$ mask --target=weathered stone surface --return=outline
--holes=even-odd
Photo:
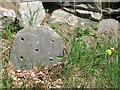
[[[91,15],[92,18],[98,20],[100,20],[102,18],[102,14],[101,13],[89,11],[76,9],[77,12],[81,14],[82,14],[86,15],[84,14],[88,15],[86,14]]]
[[[119,22],[117,20],[113,19],[103,19],[103,20],[99,22],[98,27],[98,31],[99,33],[112,34],[118,37],[118,28]]]
[[[15,69],[20,69],[25,68],[30,69],[34,66],[50,66],[59,62],[56,57],[59,56],[63,55],[63,50],[62,41],[60,37],[55,31],[50,28],[46,26],[34,26],[36,27],[31,27],[25,28],[19,31],[14,39],[10,55],[11,57],[11,61]]]
[[[118,28],[118,37],[120,41],[120,23],[119,21]],[[119,45],[120,45],[120,44],[119,43]]]
[[[59,10],[56,10],[53,12],[51,17],[50,18],[48,23],[59,23],[57,22],[62,23],[66,23],[72,26],[73,26],[77,25],[78,21],[78,17],[76,17],[76,16],[61,9],[57,9]]]
[[[75,10],[73,9],[64,7],[64,11],[65,10],[72,13],[77,13],[82,16],[84,17],[88,17],[88,14],[90,19],[90,17],[95,20],[100,20],[102,18],[102,14],[98,12],[88,11],[89,10],[76,9]],[[88,8],[86,7],[84,6],[84,8]]]
[[[2,21],[3,22],[1,18],[0,21],[0,30],[1,32],[3,28],[2,23],[3,25]]]
[[[4,27],[4,25],[3,27],[4,20],[6,17],[11,19],[13,22],[16,17],[16,14],[13,10],[0,7],[0,32]]]
[[[18,4],[19,8],[18,13],[19,11],[19,15],[18,15],[20,19],[21,23],[24,27],[31,25],[40,25],[43,21],[45,17],[45,11],[41,1],[35,1],[33,2],[22,2]]]
[[[0,18],[5,17],[3,16],[15,18],[16,17],[16,13],[12,10],[3,8],[0,7]]]
[[[63,8],[67,8],[66,10],[72,13],[73,13],[74,10],[74,14],[77,10],[77,15],[78,17],[80,13],[81,16],[85,16],[86,18],[92,18],[94,21],[94,19],[96,20],[100,20],[101,16],[103,17],[101,18],[113,18],[117,20],[118,20],[120,19],[119,15],[120,17],[120,11],[119,2],[117,2],[113,0],[111,1],[113,2],[102,0],[102,2],[98,0],[90,0],[90,2],[87,0],[83,0],[79,2],[74,2],[74,1],[72,2],[68,0],[65,1],[62,1],[57,3],[63,7]],[[89,14],[89,17],[88,16]]]
[[[89,20],[90,19],[80,18],[79,16],[78,21],[78,25],[82,27],[89,27],[87,26],[92,27],[93,25],[93,21]]]

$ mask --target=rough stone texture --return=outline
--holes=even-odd
[[[18,4],[19,8],[18,11],[18,15],[22,25],[25,27],[31,25],[40,25],[43,21],[45,17],[45,11],[41,1],[36,1],[32,2],[22,2]]]
[[[80,18],[79,16],[78,21],[78,26],[85,27],[89,27],[87,26],[92,27],[93,25],[93,21],[89,20],[90,19]]]
[[[0,7],[0,18],[5,17],[3,16],[15,18],[16,17],[16,13],[12,10],[3,8]]]
[[[13,43],[10,55],[11,57],[11,61],[15,69],[21,69],[23,68],[30,69],[34,66],[50,66],[54,64],[56,64],[60,61],[55,57],[63,55],[63,48],[62,41],[60,37],[55,31],[50,28],[46,26],[34,26],[36,27],[31,27],[25,28],[19,31],[16,36],[13,42]]]
[[[15,19],[16,15],[16,14],[13,10],[0,7],[0,31],[5,27],[3,26],[4,20],[6,17],[9,18],[13,21]]]
[[[102,14],[101,14],[97,12],[95,12],[83,10],[76,9],[77,12],[81,14],[91,15],[92,18],[96,20],[100,20],[102,18]]]
[[[103,20],[99,22],[98,27],[98,32],[100,33],[104,33],[109,34],[107,33],[111,34],[109,33],[113,34],[118,37],[118,28],[119,22],[117,20],[113,19],[103,19]]]
[[[114,1],[116,0],[111,0],[111,2],[109,1],[101,0],[103,1],[95,0],[88,0],[90,1],[86,0],[83,0],[79,2],[71,2],[68,0],[63,1],[63,0],[60,2],[55,2],[62,6],[62,8],[67,8],[66,10],[72,13],[74,12],[74,14],[77,10],[77,16],[79,16],[83,17],[83,16],[87,18],[90,18],[94,20],[98,20],[96,21],[100,20],[100,18],[102,19],[103,18],[113,18],[120,21],[120,16],[119,18],[120,14],[120,11],[119,2]],[[102,9],[102,14],[101,11],[101,7]],[[101,15],[103,17],[101,18]]]
[[[77,25],[78,21],[78,17],[76,17],[76,16],[61,9],[59,9],[54,11],[53,10],[52,16],[50,18],[48,23],[59,23],[57,22],[62,23],[66,23],[72,26],[73,26]]]
[[[120,23],[119,21],[118,28],[118,38],[120,41]],[[120,44],[119,43],[119,45],[120,45]]]
[[[2,27],[2,22],[3,22],[1,18],[0,20],[0,31],[2,31],[3,25]]]
[[[64,9],[69,12],[72,13],[78,13],[75,15],[79,16],[87,18],[87,19],[90,18],[94,20],[99,20],[102,18],[102,14],[103,13],[99,12],[98,7],[97,7],[99,3],[96,2],[96,4],[93,2],[87,2],[81,3],[83,2],[79,2],[73,3],[75,2],[70,2],[68,1],[66,6],[65,2],[63,5],[63,9]]]
[[[1,7],[4,8],[14,10],[16,12],[18,9],[17,3],[21,2],[17,0],[18,1],[3,1]]]

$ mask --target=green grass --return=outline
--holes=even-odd
[[[50,27],[54,29],[62,38],[62,39],[64,42],[69,44],[70,46],[68,50],[68,53],[64,56],[67,63],[65,66],[64,70],[64,74],[62,78],[64,82],[63,88],[64,87],[76,87],[87,88],[91,87],[96,88],[98,87],[103,88],[109,88],[114,87],[112,88],[117,88],[120,86],[119,83],[119,73],[118,75],[119,70],[118,55],[119,55],[118,50],[118,42],[116,38],[112,34],[108,35],[101,35],[98,33],[97,32],[97,24],[93,24],[95,25],[91,28],[89,26],[84,28],[78,27],[75,30],[74,28],[71,32],[69,25],[67,30],[66,25],[65,23],[63,27],[61,24],[52,24]],[[114,48],[115,50],[115,51],[111,57],[107,55],[106,51],[110,48]],[[92,43],[90,43],[86,41],[90,41]],[[88,38],[93,38],[92,40]],[[89,40],[86,40],[87,39]]]
[[[64,24],[66,26],[64,27],[60,24],[51,25],[51,27],[58,33],[59,33],[62,38],[64,42],[64,43],[68,43],[69,47],[67,51],[69,52],[65,53],[64,57],[56,57],[60,59],[65,59],[66,63],[67,62],[64,68],[64,73],[61,77],[63,81],[63,87],[69,87],[92,88],[118,88],[120,87],[119,82],[119,69],[118,64],[119,66],[118,59],[118,54],[119,56],[118,49],[118,43],[117,39],[112,36],[114,35],[107,35],[107,37],[104,37],[100,35],[98,35],[97,30],[93,30],[92,28],[88,27],[83,28],[79,27],[75,28],[76,29],[70,28],[73,30],[69,30],[70,27]],[[3,82],[0,85],[2,87],[11,87],[11,85],[10,83],[12,79],[9,77],[8,78],[7,72],[3,72],[4,76],[1,80],[0,78],[0,83]],[[115,50],[115,51],[112,55],[112,56],[107,55],[106,51],[107,51],[108,48],[114,48]],[[56,71],[56,73],[54,69],[52,73],[54,73],[52,76],[53,81],[57,78],[56,75],[60,70]],[[22,88],[26,87],[25,86],[23,81],[23,85],[20,87]],[[64,32],[64,33],[62,32],[63,30]]]
[[[66,87],[87,87],[98,87],[102,88],[109,87],[118,88],[119,86],[119,77],[118,70],[119,72],[118,63],[118,50],[117,52],[118,47],[118,43],[116,39],[111,36],[107,38],[103,38],[99,37],[100,38],[94,38],[92,45],[93,46],[89,46],[87,42],[85,42],[85,35],[90,36],[89,28],[83,29],[81,29],[80,27],[75,30],[76,31],[74,35],[71,37],[70,44],[71,45],[70,48],[69,54],[68,54],[66,59],[67,63],[64,71],[65,73],[65,75],[63,79],[64,81],[65,79],[64,83]],[[108,48],[112,48],[111,47],[115,48],[115,51],[111,57],[109,56],[108,56],[106,52]]]
[[[5,35],[6,36],[2,35],[2,30],[0,33],[0,39],[6,39],[12,42],[13,36],[12,35],[13,33],[17,33],[19,30],[23,28],[19,23],[17,20],[17,17],[14,22],[7,22],[4,24],[5,30]],[[0,60],[0,73],[4,74],[3,75],[2,79],[0,76],[0,88],[10,88],[11,86],[11,79],[12,81],[11,77],[8,76],[8,72],[4,70],[3,72],[2,69],[5,62],[2,61],[4,60]],[[0,47],[0,53],[2,53],[3,49],[3,47]],[[3,57],[0,57],[0,59],[3,59]],[[2,40],[1,43],[3,43]]]
[[[11,84],[12,79],[9,75],[8,77],[8,71],[4,70],[6,71],[2,71],[4,72],[2,73],[4,77],[1,79],[2,85],[1,83],[1,88],[11,88],[12,87]]]
[[[19,23],[19,22],[16,17],[15,20],[12,22],[6,22],[4,26],[5,26],[5,37],[7,40],[11,41],[13,37],[12,38],[12,33],[16,33],[23,28]]]
[[[119,79],[119,66],[118,55],[120,55],[119,51],[118,50],[118,42],[120,45],[120,40],[119,42],[111,35],[110,35],[106,38],[102,36],[98,36],[98,35],[95,31],[88,27],[83,28],[79,27],[78,27],[74,30],[71,31],[70,26],[64,24],[65,27],[64,27],[60,24],[54,24],[50,25],[61,37],[65,45],[67,43],[70,47],[66,48],[68,49],[64,56],[65,60],[67,63],[65,66],[64,71],[64,75],[61,77],[63,81],[63,87],[69,87],[92,88],[90,87],[97,88],[97,87],[104,88],[120,88]],[[14,24],[6,23],[5,27],[6,35],[6,39],[11,40],[12,38],[12,32],[16,32],[21,29],[23,29],[18,25],[20,24]],[[5,71],[3,72],[3,76],[4,77],[0,78],[0,88],[8,88],[12,87],[10,83],[11,83],[11,77],[8,77],[8,73]],[[31,10],[28,4],[27,3],[29,10],[30,16],[26,15],[27,19],[28,19],[29,25],[34,25],[36,21],[37,16],[40,9],[38,7],[33,13]],[[108,56],[106,52],[108,48],[115,48],[115,51],[112,56]],[[55,75],[57,72],[56,73],[54,69],[53,71],[54,75],[52,75],[54,79],[56,78]],[[24,81],[21,87],[21,88],[25,89]],[[97,27],[96,22],[93,27],[95,28],[93,29],[97,29]],[[99,7],[101,8],[102,6],[101,1]],[[62,57],[58,57],[59,59],[64,58]],[[0,37],[2,37],[2,35],[0,32]],[[88,38],[93,38],[93,40],[92,40]],[[91,41],[91,43],[90,43],[86,41]],[[2,0],[0,0],[0,4]]]
[[[28,3],[27,2],[27,6],[29,10],[29,13],[30,15],[25,14],[26,17],[29,23],[29,26],[35,25],[36,24],[36,20],[37,20],[40,9],[39,7],[37,8],[32,12],[32,11]],[[40,20],[40,22],[41,22],[41,21]]]
[[[12,31],[11,30],[12,28],[10,24],[6,23],[5,27],[6,29],[5,28],[6,34],[7,35],[5,35],[7,40],[11,40],[12,38]]]

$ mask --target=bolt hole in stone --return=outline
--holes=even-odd
[[[23,56],[20,56],[20,59],[23,60]]]
[[[54,59],[51,57],[48,59],[51,61]]]
[[[53,39],[51,39],[51,43],[54,43],[55,40]]]
[[[38,50],[39,49],[35,49],[36,53]]]
[[[21,38],[21,41],[24,41],[24,38]]]

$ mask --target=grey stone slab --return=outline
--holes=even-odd
[[[10,55],[11,59],[11,61],[12,65],[16,68],[14,69],[21,69],[23,68],[30,69],[34,66],[46,66],[48,67],[54,65],[52,64],[56,64],[60,61],[55,57],[63,55],[63,48],[62,41],[60,37],[55,31],[50,28],[46,26],[34,26],[36,27],[31,27],[25,28],[19,31],[14,39]]]
[[[18,11],[19,12],[18,15],[19,18],[21,23],[24,27],[32,25],[34,26],[35,25],[40,25],[43,21],[45,17],[45,11],[41,1],[36,1],[32,2],[22,2],[18,3],[19,8]]]

